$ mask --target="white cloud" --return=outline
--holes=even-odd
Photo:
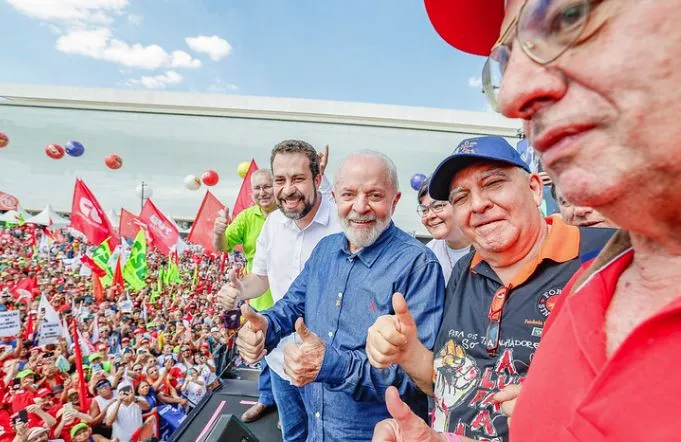
[[[120,40],[113,38],[110,30],[106,28],[98,28],[91,30],[72,30],[57,39],[56,47],[59,51],[69,54],[75,54],[116,63],[128,67],[148,69],[156,69],[165,67],[180,68],[197,68],[201,66],[201,61],[193,58],[187,52],[176,50],[169,54],[161,46],[154,44],[145,46],[139,43],[129,44]]]
[[[190,48],[196,52],[208,54],[213,61],[218,61],[231,53],[232,49],[231,45],[225,40],[215,35],[211,36],[205,36],[189,37],[185,38],[185,41]]]
[[[143,76],[138,79],[129,79],[125,84],[129,86],[142,86],[151,89],[160,89],[179,84],[183,81],[183,76],[174,71],[168,71],[163,74],[152,76]]]
[[[127,19],[128,23],[138,26],[142,24],[144,20],[144,16],[137,14],[128,14]]]
[[[13,7],[26,15],[43,20],[53,22],[60,21],[106,23],[110,23],[112,19],[111,15],[120,13],[128,4],[128,0],[5,0]]]
[[[467,82],[469,87],[478,89],[481,88],[482,84],[482,80],[480,76],[472,76],[468,78]]]

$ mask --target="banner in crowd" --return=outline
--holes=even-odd
[[[93,251],[92,260],[99,268],[105,272],[105,276],[101,277],[101,281],[106,288],[111,285],[113,281],[113,271],[109,264],[112,254],[109,244],[108,237]]]
[[[39,317],[42,319],[39,325],[39,345],[42,346],[58,343],[58,338],[66,333],[68,331],[62,330],[62,325],[58,314],[48,301],[46,296],[42,296],[40,302],[38,310],[39,312]]]
[[[225,207],[210,191],[206,192],[187,239],[188,241],[203,247],[206,252],[213,253],[218,252],[213,248],[212,234],[215,220],[219,215],[220,211],[224,211]]]
[[[119,235],[124,238],[134,240],[139,230],[142,229],[145,231],[145,236],[148,244],[151,243],[149,236],[148,227],[146,223],[138,216],[122,208],[121,212],[119,228]]]
[[[179,236],[179,232],[177,228],[154,204],[151,199],[147,199],[140,214],[140,218],[148,227],[150,236],[153,240],[154,246],[163,254],[167,256],[174,250],[178,242]]]
[[[236,217],[243,210],[253,205],[252,194],[251,177],[258,167],[254,159],[252,159],[248,171],[244,178],[232,212],[232,217]]]
[[[140,290],[146,286],[147,267],[146,256],[147,244],[144,230],[140,229],[137,234],[133,243],[130,255],[123,270],[123,277],[128,284],[135,290]]]
[[[92,193],[82,180],[76,178],[73,196],[71,214],[71,222],[70,226],[84,234],[88,239],[90,243],[97,244],[108,239],[112,248],[118,242],[116,238],[115,232],[108,218],[100,205]]]
[[[0,337],[9,337],[18,336],[20,332],[21,325],[20,318],[20,313],[17,309],[13,311],[8,311],[0,312]]]

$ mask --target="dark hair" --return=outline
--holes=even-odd
[[[552,183],[550,187],[550,191],[551,195],[556,202],[558,202],[556,190],[556,188],[555,184]]]
[[[320,173],[320,158],[315,148],[307,142],[300,140],[285,140],[275,145],[273,149],[272,148],[270,163],[273,171],[273,162],[277,154],[290,154],[299,153],[307,156],[311,173],[313,178],[317,177]]]
[[[430,177],[424,181],[419,190],[417,196],[417,201],[420,205],[423,197],[428,193],[428,189],[430,181]]]

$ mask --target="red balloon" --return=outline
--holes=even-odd
[[[0,148],[3,148],[7,146],[9,142],[9,138],[8,137],[5,133],[1,132],[0,133]]]
[[[110,154],[105,157],[105,164],[111,169],[115,170],[121,168],[123,164],[123,160],[122,159],[119,155],[115,154]]]
[[[53,159],[57,160],[63,158],[65,154],[65,150],[64,149],[61,145],[55,144],[48,144],[45,148],[45,152],[47,156]]]
[[[218,173],[213,170],[207,170],[202,174],[201,178],[203,182],[206,186],[213,186],[217,184],[219,180],[219,176]]]

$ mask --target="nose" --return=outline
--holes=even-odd
[[[365,195],[360,193],[356,197],[353,202],[352,210],[356,213],[361,215],[367,213],[370,209],[368,203],[368,199]]]
[[[534,114],[544,107],[556,101],[560,100],[567,90],[567,84],[564,74],[557,67],[555,62],[548,65],[540,65],[528,57],[520,47],[520,44],[516,42],[506,68],[497,99],[500,112],[510,118],[531,119]]]
[[[485,196],[483,192],[473,190],[470,194],[470,211],[477,213],[482,213],[486,210],[492,207],[491,201]]]
[[[593,213],[593,209],[589,207],[577,206],[578,207],[574,207],[574,211],[575,217],[584,218],[585,218],[589,216]]]

